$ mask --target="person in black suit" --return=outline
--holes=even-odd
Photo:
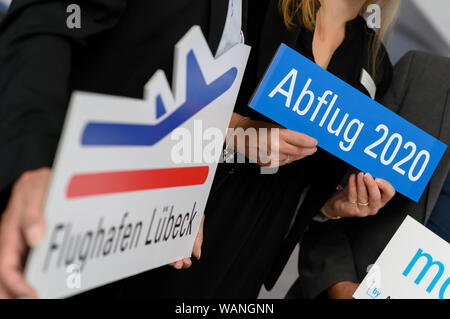
[[[263,282],[272,286],[293,244],[302,234],[309,221],[329,200],[346,169],[346,164],[323,151],[317,151],[317,142],[305,135],[284,129],[247,108],[247,102],[280,43],[285,42],[357,88],[366,92],[357,79],[363,67],[377,70],[378,96],[382,96],[390,78],[390,64],[382,49],[376,63],[370,57],[370,44],[374,36],[366,29],[364,20],[359,15],[368,2],[343,0],[328,2],[314,0],[302,1],[282,1],[283,8],[288,8],[284,18],[279,12],[279,0],[267,0],[252,4],[248,11],[253,25],[248,26],[248,43],[255,48],[230,126],[280,129],[280,157],[270,164],[282,166],[276,174],[261,176],[258,164],[223,165],[218,169],[206,210],[204,242],[201,260],[186,272],[175,272],[170,268],[155,270],[118,283],[112,291],[115,296],[196,297],[256,297]],[[21,237],[34,245],[43,234],[42,204],[55,151],[70,94],[73,89],[140,98],[143,86],[156,69],[161,68],[170,75],[174,45],[193,24],[199,24],[206,34],[213,52],[217,48],[223,28],[228,2],[179,0],[169,6],[145,0],[93,0],[81,2],[83,27],[79,29],[67,29],[65,8],[69,2],[50,0],[15,0],[0,32],[0,63],[4,68],[0,76],[1,117],[0,142],[2,153],[11,155],[0,159],[0,189],[13,189],[0,229],[0,288],[5,296],[33,296],[33,291],[21,278],[21,260],[27,247]],[[358,201],[364,204],[370,199],[371,206],[363,205],[341,210],[327,210],[330,217],[375,214],[393,195],[393,189],[387,182],[360,176],[357,182],[353,176],[353,190],[358,183]],[[305,3],[315,6],[324,18],[320,24],[326,40],[315,38],[313,23],[303,28],[298,8]],[[307,188],[309,192],[299,212],[295,214],[300,195]],[[359,57],[358,61],[347,59],[355,53]],[[194,255],[200,258],[200,251],[194,247]],[[181,263],[187,267],[192,263],[189,259]],[[371,200],[374,193],[380,195],[378,200]],[[337,20],[330,13],[341,13]],[[313,43],[319,45],[319,51],[313,48]]]
[[[0,148],[2,156],[0,160],[0,213],[8,205],[2,217],[0,236],[0,297],[35,296],[34,291],[23,281],[21,273],[23,256],[26,252],[25,238],[29,245],[36,244],[43,235],[44,223],[42,216],[42,205],[58,140],[60,135],[70,95],[74,89],[142,99],[144,86],[157,69],[162,69],[171,81],[174,46],[193,25],[199,25],[207,38],[212,52],[216,52],[221,40],[228,9],[229,0],[176,0],[169,4],[145,0],[86,0],[77,2],[81,9],[81,28],[69,28],[66,22],[68,17],[67,8],[73,1],[49,0],[15,0],[0,28]],[[178,268],[190,266],[190,259],[177,264]],[[199,250],[194,250],[194,255],[199,256]]]
[[[367,274],[368,266],[374,263],[407,215],[409,215],[444,237],[450,232],[450,228],[441,228],[450,225],[448,216],[449,206],[439,206],[448,204],[448,176],[450,169],[450,151],[447,149],[420,200],[416,203],[398,193],[376,216],[365,219],[343,219],[338,221],[318,222],[312,223],[304,239],[300,244],[299,263],[299,277],[288,293],[287,298],[314,298],[318,297],[343,298],[351,298],[356,289]],[[448,145],[450,141],[450,59],[412,50],[400,60],[395,67],[392,84],[387,93],[381,101],[384,105]]]
[[[450,208],[450,171],[443,186],[439,197],[429,219],[427,223],[427,227],[443,239],[450,243],[450,214],[447,213]]]

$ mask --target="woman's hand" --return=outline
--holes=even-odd
[[[317,140],[301,133],[287,129],[275,124],[261,121],[246,119],[241,124],[235,131],[234,149],[245,156],[253,162],[255,162],[262,166],[273,167],[279,167],[311,155],[317,151]]]
[[[194,244],[192,252],[192,255],[198,259],[200,259],[201,255],[201,249],[203,241],[203,231],[204,221],[205,215],[203,215],[201,223]],[[191,258],[186,258],[179,260],[170,264],[170,266],[174,267],[176,269],[186,269],[191,267],[192,263]]]
[[[357,175],[353,174],[349,177],[348,185],[343,189],[334,194],[326,203],[322,209],[325,214],[330,217],[363,217],[376,215],[380,209],[386,205],[391,200],[395,194],[395,190],[391,184],[382,179],[375,179],[369,174],[365,174],[361,172]]]

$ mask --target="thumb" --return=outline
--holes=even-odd
[[[198,259],[200,259],[201,255],[201,251],[203,240],[203,236],[204,218],[205,218],[203,214],[202,220],[200,225],[199,230],[194,243],[193,252],[193,256],[197,258]]]
[[[24,233],[26,241],[28,245],[28,246],[33,247],[37,246],[41,241],[43,239],[45,232],[45,224],[43,216],[36,216],[36,218],[35,219],[31,218],[25,223],[24,228]]]

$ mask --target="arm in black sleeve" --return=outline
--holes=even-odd
[[[0,27],[0,192],[9,186],[25,171],[47,166],[51,166],[64,119],[70,94],[70,78],[74,46],[85,46],[89,37],[110,30],[119,20],[121,14],[126,6],[126,0],[92,0],[78,1],[81,11],[81,29],[71,29],[67,27],[67,19],[70,14],[67,10],[67,6],[75,1],[49,0],[15,0]]]
[[[354,263],[354,258],[350,242],[345,230],[344,220],[339,221],[317,222],[313,222],[300,245],[299,262],[299,272],[300,276],[299,281],[303,297],[309,299],[315,298],[331,286],[336,283],[344,281],[358,282],[358,278]]]

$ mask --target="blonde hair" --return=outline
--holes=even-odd
[[[377,32],[373,33],[370,43],[369,66],[372,76],[375,77],[378,59],[383,39],[386,37],[394,22],[401,0],[366,0],[359,14],[363,16],[366,14],[368,6],[372,4],[378,3],[382,11],[381,27]],[[290,29],[296,26],[299,21],[297,20],[301,19],[303,26],[312,31],[314,30],[316,21],[316,14],[320,4],[319,0],[280,0],[280,8],[286,27]],[[299,12],[301,12],[301,17],[299,17]]]

